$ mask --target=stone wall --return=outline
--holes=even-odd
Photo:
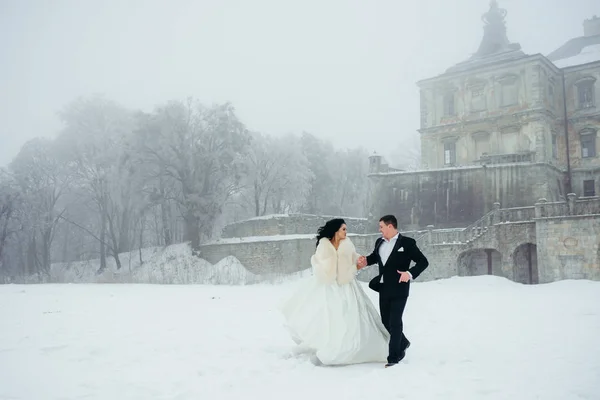
[[[464,256],[470,253],[479,255],[479,259],[468,260],[477,264],[479,272],[484,271],[487,275],[487,255],[484,250],[491,250],[491,271],[492,275],[501,276],[522,283],[529,283],[529,276],[527,260],[515,259],[515,253],[526,248],[527,244],[536,244],[536,237],[535,222],[527,221],[515,222],[499,223],[490,227],[486,234],[474,239],[464,246],[461,255]],[[463,259],[459,255],[458,263],[461,267],[461,261],[467,261],[468,257]],[[536,283],[538,277],[532,276],[532,283]],[[463,275],[470,275],[468,268]]]
[[[307,234],[311,233],[316,235],[318,227],[323,226],[328,219],[339,218],[332,216],[322,216],[303,214],[283,214],[279,215],[269,215],[262,217],[258,217],[230,224],[223,229],[222,236],[224,238],[265,236],[282,235]],[[372,232],[377,232],[378,229],[377,224],[368,223],[367,219],[361,218],[342,217],[347,223],[349,232],[362,234]]]
[[[576,199],[576,195],[568,195],[568,202],[548,202],[542,199],[533,206],[501,209],[497,204],[493,210],[468,227],[461,229],[430,229],[426,231],[403,231],[404,236],[414,237],[431,265],[419,278],[419,282],[461,276],[491,274],[526,284],[544,283],[564,279],[585,279],[600,280],[600,198]],[[310,268],[310,258],[315,250],[315,239],[314,234],[226,239],[201,246],[201,257],[214,264],[227,256],[236,256],[249,271],[258,274],[279,274],[284,275]],[[378,234],[349,234],[359,254],[371,254]],[[377,274],[377,266],[372,266],[360,271],[358,279],[366,282]]]
[[[504,165],[474,166],[470,167],[370,175],[373,185],[373,197],[380,200],[372,203],[370,212],[374,217],[390,213],[396,215],[402,228],[407,229],[423,229],[429,225],[433,225],[437,228],[452,227],[464,227],[475,221],[490,210],[494,202],[499,202],[506,207],[530,206],[540,198],[545,198],[551,201],[559,200],[563,195],[563,172],[548,164],[506,164]]]
[[[598,174],[597,170],[600,166],[600,118],[600,65],[595,63],[565,69],[567,97],[567,105],[569,145],[569,151],[571,167],[576,170],[596,170],[596,178]],[[591,104],[580,104],[579,88],[587,80],[593,81],[593,98]],[[590,135],[595,138],[595,157],[584,157],[581,144],[582,136]],[[559,132],[564,132],[564,123],[558,120],[555,129]],[[566,154],[564,135],[563,133],[560,143],[562,147],[561,152]]]
[[[455,71],[419,82],[421,97],[421,127],[422,167],[427,168],[439,168],[445,165],[444,152],[445,144],[453,143],[456,153],[455,165],[473,165],[485,153],[492,155],[533,152],[538,162],[549,162],[555,159],[552,152],[552,134],[555,116],[560,108],[554,108],[555,96],[548,93],[548,79],[559,74],[559,69],[539,54],[522,58],[466,70],[459,72]]]
[[[234,256],[250,271],[257,274],[288,274],[310,268],[310,258],[314,253],[316,246],[314,235],[304,235],[304,237],[293,236],[291,237],[281,236],[276,239],[262,240],[256,237],[249,238],[224,239],[217,242],[206,244],[200,246],[200,257],[214,264],[228,256]],[[381,234],[366,234],[362,235],[348,234],[359,254],[367,255],[371,253],[376,240]],[[418,232],[403,232],[405,236],[417,237]]]
[[[596,196],[600,195],[600,166],[596,169],[572,169],[572,191],[579,196],[584,196],[584,182],[590,180],[594,180],[594,193]]]
[[[310,268],[310,258],[314,252],[316,243],[314,238],[296,238],[285,240],[241,240],[233,242],[217,243],[200,246],[200,257],[214,264],[228,256],[234,256],[251,272],[257,274],[288,274]]]
[[[547,218],[536,221],[536,228],[538,255],[538,262],[540,266],[540,283],[549,282],[565,279],[583,279],[600,280],[600,213],[593,216],[575,216]]]

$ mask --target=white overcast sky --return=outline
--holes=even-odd
[[[448,67],[465,59],[477,49],[482,36],[481,15],[488,10],[489,0],[362,0],[0,0],[0,166],[10,162],[25,141],[37,136],[53,136],[62,127],[56,112],[79,95],[102,93],[128,107],[149,111],[162,102],[194,96],[207,103],[231,101],[248,128],[272,134],[307,131],[332,140],[337,147],[362,146],[385,153],[417,133],[419,118],[419,98],[416,81],[442,73]],[[582,35],[584,19],[600,13],[600,0],[499,0],[500,6],[508,10],[507,23],[509,40],[522,44],[524,52],[547,54],[571,38]]]

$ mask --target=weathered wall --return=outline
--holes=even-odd
[[[240,240],[230,243],[223,243],[204,245],[200,248],[202,258],[213,264],[228,256],[234,256],[251,272],[257,274],[287,274],[310,268],[310,258],[315,252],[315,240],[311,238],[292,238],[272,241],[256,240],[252,241]],[[420,281],[432,280],[446,278],[457,275],[457,258],[463,247],[454,245],[439,245],[425,246],[419,242],[422,251],[430,261],[430,267],[419,277]],[[373,251],[375,242],[379,234],[349,235],[359,254],[368,255]],[[361,271],[357,279],[367,281],[377,274],[377,266],[370,266]],[[404,232],[405,236],[418,238],[418,232]]]
[[[529,283],[529,274],[526,270],[528,266],[523,260],[519,258],[515,260],[515,252],[523,246],[529,243],[536,244],[536,234],[535,223],[531,222],[511,222],[507,223],[502,223],[489,227],[488,233],[474,240],[465,246],[465,253],[473,250],[492,249],[497,253],[492,253],[492,274],[524,283]],[[537,277],[534,276],[532,280],[536,281]],[[487,264],[487,257],[484,262]]]
[[[548,92],[548,77],[558,74],[558,69],[545,58],[538,56],[531,56],[502,63],[492,64],[459,72],[452,72],[419,82],[421,97],[421,120],[422,168],[439,168],[444,166],[444,143],[450,141],[456,144],[456,165],[471,165],[477,162],[482,154],[510,154],[531,151],[538,162],[549,162],[554,159],[552,152],[552,128],[556,111],[550,104],[555,102],[555,95]],[[454,105],[451,110],[447,106],[450,98]]]
[[[578,168],[572,170],[572,192],[577,194],[579,196],[584,196],[584,181],[589,180],[594,180],[595,184],[595,196],[600,195],[600,167],[594,168],[596,169],[590,168],[591,169]],[[600,142],[600,138],[598,141]]]
[[[600,167],[600,80],[600,64],[594,63],[586,65],[568,68],[565,73],[567,97],[567,112],[569,123],[569,150],[571,167],[577,169],[587,169]],[[579,86],[585,79],[594,80],[594,92],[592,102],[590,106],[582,106],[579,101]],[[581,146],[582,133],[593,135],[596,139],[596,157],[583,157]],[[557,129],[564,130],[564,126],[560,119],[557,123]],[[561,145],[566,145],[563,139]]]
[[[200,257],[208,261],[213,264],[228,256],[234,256],[251,272],[257,274],[287,274],[299,271],[310,267],[310,258],[315,249],[315,241],[312,237],[303,239],[278,240],[274,241],[239,241],[231,243],[226,243],[203,245],[200,246]]]
[[[565,279],[585,279],[600,280],[600,214],[593,216],[574,216],[542,219],[537,221],[536,226],[540,283],[550,282]]]
[[[295,237],[287,238],[283,236],[275,240],[262,240],[241,238],[234,240],[224,240],[219,243],[200,245],[200,257],[213,264],[230,255],[236,257],[250,271],[257,274],[287,274],[310,268],[310,259],[316,249],[316,240],[311,234],[304,238]],[[379,234],[356,235],[349,235],[359,254],[366,254],[372,252],[375,241]]]
[[[487,66],[479,69],[441,75],[437,77],[419,82],[421,97],[421,129],[425,129],[458,122],[463,119],[474,120],[492,116],[496,117],[507,108],[501,97],[503,78],[510,76],[514,77],[517,100],[515,106],[526,106],[533,103],[537,100],[536,95],[532,89],[537,80],[536,68],[540,61],[535,58],[523,58],[523,59],[506,63],[502,65]],[[454,113],[447,113],[444,107],[444,97],[454,93]],[[473,96],[473,87],[482,89],[483,99],[475,104]]]
[[[288,214],[283,215],[268,215],[234,223],[228,225],[223,229],[222,238],[245,237],[283,235],[317,233],[317,229],[324,224],[328,220],[337,217],[329,216],[322,216],[302,214]],[[377,224],[369,224],[367,219],[359,218],[342,217],[347,222],[349,232],[360,233],[377,232],[378,229]]]
[[[429,267],[419,278],[419,282],[458,276],[467,276],[491,273],[521,283],[542,283],[565,279],[587,279],[600,280],[600,198],[577,199],[570,195],[567,202],[538,202],[535,206],[495,210],[466,229],[434,229],[427,231],[404,231],[404,235],[417,239],[418,244],[430,263]],[[224,239],[216,243],[201,246],[201,256],[213,264],[230,255],[237,257],[251,272],[258,274],[287,274],[310,268],[310,258],[315,250],[315,239],[311,233],[302,237],[294,236],[280,236],[276,238],[244,238]],[[360,254],[370,254],[379,234],[349,235]],[[367,281],[377,274],[377,266],[372,266],[360,272],[358,279]]]
[[[529,206],[542,197],[551,201],[558,200],[563,193],[562,183],[563,173],[549,164],[535,164],[531,165],[515,164],[482,167],[474,167],[370,175],[375,187],[373,196],[380,201],[372,203],[370,213],[375,216],[390,213],[396,215],[401,226],[407,229],[422,229],[429,225],[440,227],[464,227],[475,221],[491,209],[494,202],[500,202],[503,207],[512,207]]]

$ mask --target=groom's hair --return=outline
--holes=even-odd
[[[387,225],[391,224],[396,230],[398,227],[398,225],[396,217],[393,215],[386,215],[382,217],[379,219]]]

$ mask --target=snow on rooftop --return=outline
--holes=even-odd
[[[289,214],[269,214],[267,215],[259,216],[250,218],[244,221],[264,220],[267,220],[277,218],[288,218],[289,216]]]
[[[258,236],[237,237],[229,238],[220,238],[215,240],[207,241],[201,245],[227,244],[234,244],[256,242],[282,241],[289,240],[308,239],[312,239],[316,238],[316,233],[309,234],[300,234],[280,235]]]
[[[576,66],[594,62],[600,61],[600,44],[593,44],[595,45],[590,45],[583,48],[580,53],[574,56],[554,61],[555,65],[560,68],[564,68]]]
[[[304,214],[297,213],[295,214],[269,214],[261,216],[254,217],[242,220],[229,223],[228,226],[243,223],[250,221],[266,220],[288,218],[292,217],[311,218],[324,218],[326,219],[341,218],[349,220],[367,220],[367,218],[361,217],[342,216],[330,215]]]

